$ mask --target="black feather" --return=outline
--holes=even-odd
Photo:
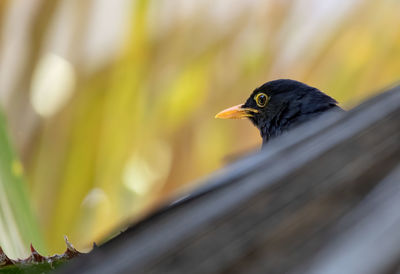
[[[327,111],[335,109],[339,111],[344,111],[337,105],[337,101],[315,88],[300,82],[288,79],[281,79],[268,82],[257,88],[253,92],[246,102],[242,107],[256,109],[260,112],[249,118],[260,131],[263,141],[265,145],[270,139],[279,135],[295,127],[304,122],[317,117]],[[257,105],[254,98],[259,93],[265,93],[269,98],[268,104],[262,108]]]

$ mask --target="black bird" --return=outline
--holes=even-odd
[[[222,111],[215,116],[216,118],[229,119],[236,119],[249,118],[259,130],[263,141],[264,146],[270,138],[273,138],[295,127],[304,122],[317,117],[326,111],[333,110],[344,111],[337,105],[337,101],[322,92],[316,88],[312,87],[298,81],[287,79],[281,79],[268,82],[257,88],[253,92],[244,104],[235,106]]]

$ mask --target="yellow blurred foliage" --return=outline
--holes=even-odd
[[[255,149],[261,142],[257,132],[248,121],[217,121],[212,117],[221,109],[244,101],[253,89],[264,82],[278,78],[293,78],[317,87],[337,99],[345,108],[349,108],[384,87],[398,80],[400,68],[400,17],[398,13],[400,2],[388,0],[338,1],[299,0],[295,1],[255,1],[225,0],[207,1],[181,0],[171,1],[131,0],[82,2],[66,0],[32,1],[28,0],[8,1],[1,0],[0,5],[0,98],[27,174],[32,201],[51,252],[60,252],[64,248],[63,235],[67,235],[78,249],[89,247],[93,241],[100,241],[120,225],[143,216],[156,206],[170,199],[191,181],[206,175],[226,164],[225,157]],[[39,66],[49,55],[57,57],[46,66]],[[43,116],[40,112],[41,106],[52,111]],[[40,80],[33,80],[41,68]],[[60,82],[64,88],[56,87]]]

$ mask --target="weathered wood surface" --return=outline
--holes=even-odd
[[[86,256],[73,261],[58,273],[278,273],[342,273],[391,273],[397,271],[400,264],[400,182],[399,178],[400,162],[400,88],[396,87],[376,97],[347,113],[330,113],[317,120],[300,127],[270,143],[265,150],[250,156],[226,168],[207,180],[204,186],[194,194],[179,201],[170,207],[162,209]]]
[[[334,241],[330,241],[323,251],[318,254],[307,268],[307,273],[324,273],[328,274],[341,273],[345,274],[356,273],[393,273],[400,272],[400,193],[400,164],[396,169],[386,176],[379,184],[365,199],[357,208],[341,220],[335,229],[339,235]]]

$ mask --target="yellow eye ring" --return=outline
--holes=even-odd
[[[258,93],[254,98],[255,101],[258,107],[265,107],[267,104],[269,100],[269,97],[264,93]]]

